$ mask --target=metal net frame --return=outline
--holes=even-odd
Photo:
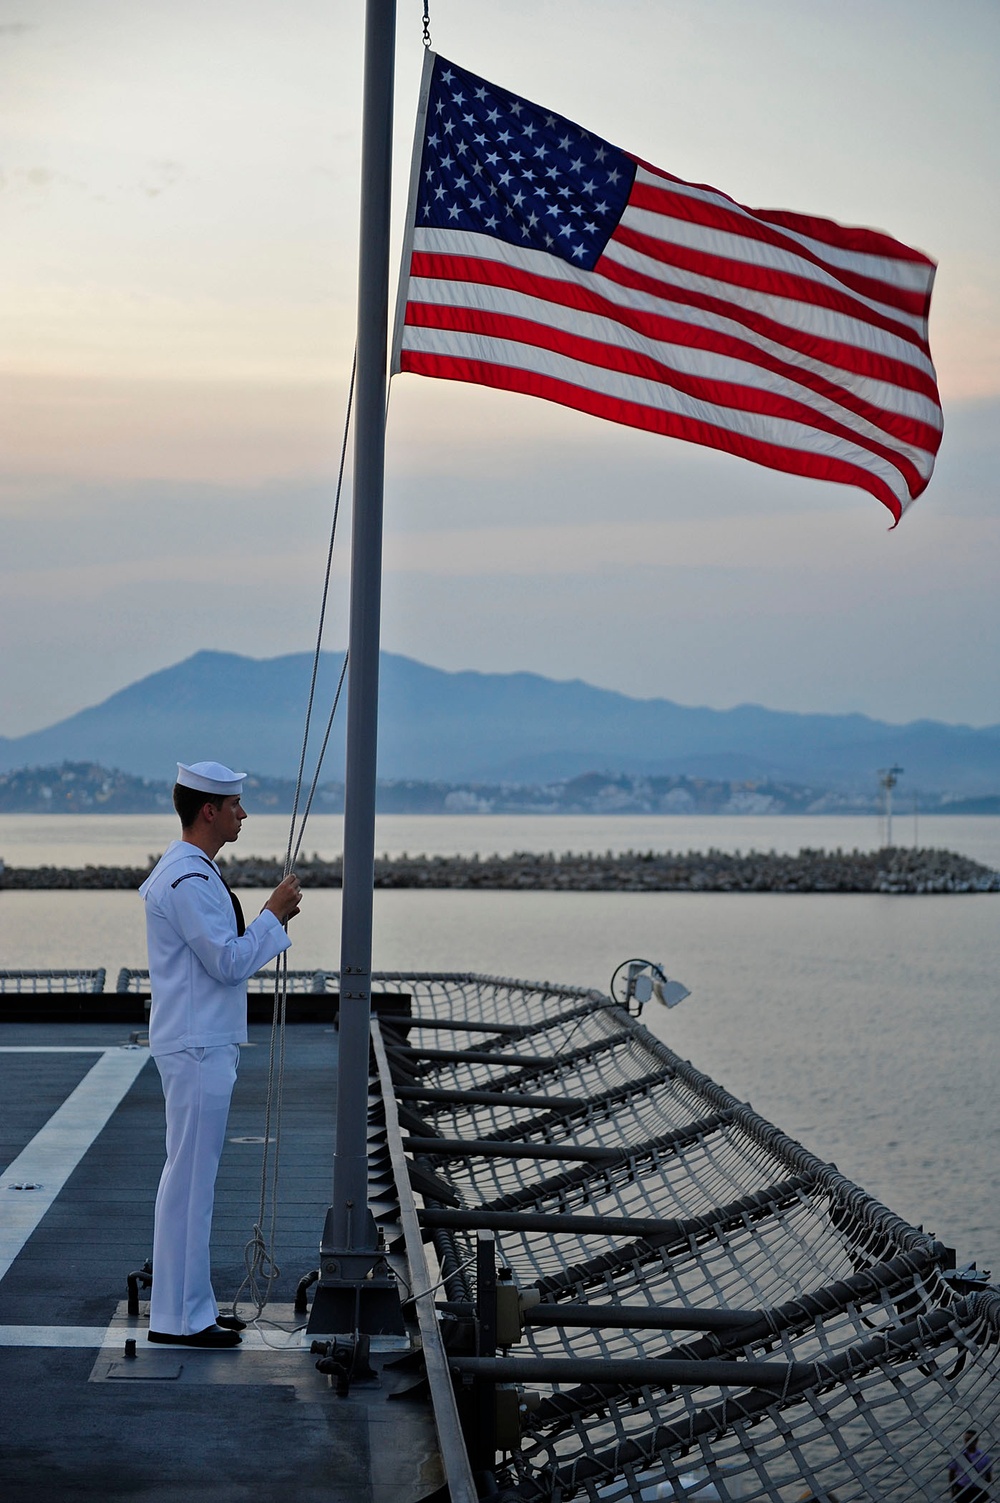
[[[287,969],[282,978],[282,987],[288,992],[318,994],[325,993],[328,989],[327,983],[329,979],[339,980],[337,973],[323,971]],[[141,993],[149,991],[149,969],[123,968],[119,971],[116,989],[119,993]],[[276,976],[273,968],[259,971],[249,978],[247,985],[249,994],[268,994],[274,991]]]
[[[476,1216],[493,1213],[497,1254],[522,1289],[533,1286],[551,1303],[753,1312],[756,1319],[728,1330],[704,1332],[527,1324],[511,1356],[544,1359],[714,1359],[783,1364],[787,1375],[777,1387],[693,1382],[674,1386],[647,1380],[529,1382],[540,1398],[517,1449],[505,1455],[497,1474],[501,1497],[559,1503],[566,1499],[825,1500],[940,1500],[949,1496],[947,1469],[971,1426],[989,1451],[1000,1426],[1000,1289],[965,1284],[947,1247],[905,1221],[677,1055],[606,996],[582,989],[479,976],[382,973],[372,978],[383,992],[409,997],[409,1016],[380,1019],[422,1210],[451,1301],[475,1300]],[[465,1224],[436,1226],[434,1213],[464,1213]],[[579,1217],[594,1218],[601,1231],[577,1230]],[[573,1228],[552,1230],[552,1217],[574,1218]]]
[[[106,968],[78,969],[66,970],[0,969],[0,994],[33,994],[46,995],[59,993],[76,994],[98,994],[104,991],[106,976]]]

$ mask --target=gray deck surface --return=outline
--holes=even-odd
[[[389,1402],[390,1393],[414,1380],[385,1370],[381,1387],[338,1397],[305,1347],[273,1351],[265,1342],[302,1341],[266,1325],[235,1352],[214,1353],[148,1345],[145,1319],[126,1321],[126,1276],[150,1256],[154,1194],[163,1158],[163,1107],[156,1067],[148,1057],[130,1088],[0,1282],[0,1496],[8,1503],[83,1498],[184,1503],[207,1497],[219,1503],[406,1503],[432,1492],[440,1481],[431,1415],[423,1402]],[[336,1034],[326,1026],[288,1027],[277,1252],[280,1269],[270,1310],[285,1328],[295,1325],[291,1304],[298,1280],[316,1266],[319,1237],[331,1187],[335,1097]],[[12,1188],[8,1169],[100,1058],[99,1054],[38,1052],[55,1046],[114,1047],[130,1042],[127,1025],[2,1025],[0,1031],[0,1227],[12,1197],[36,1193]],[[255,1028],[242,1058],[218,1184],[213,1244],[213,1277],[223,1310],[243,1279],[243,1249],[257,1216],[269,1029]],[[28,1342],[84,1341],[97,1328],[102,1345],[32,1345]],[[137,1357],[126,1361],[123,1338],[136,1326]]]

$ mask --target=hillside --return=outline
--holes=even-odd
[[[732,781],[777,782],[871,794],[878,768],[897,762],[905,769],[907,788],[978,799],[1000,792],[1000,726],[978,729],[927,720],[896,727],[861,715],[803,715],[746,705],[723,711],[683,706],[665,699],[637,699],[578,681],[554,681],[533,673],[449,673],[398,655],[382,653],[379,777],[385,780],[539,784],[594,771]],[[45,729],[16,738],[0,738],[0,770],[75,762],[95,763],[155,781],[171,779],[175,761],[214,757],[270,778],[294,777],[311,662],[308,653],[263,660],[205,651],[126,687],[101,703]],[[340,667],[339,654],[323,656],[317,700],[315,745],[319,740]],[[343,779],[343,716],[323,770],[326,780]]]

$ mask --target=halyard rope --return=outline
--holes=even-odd
[[[258,1213],[251,1235],[243,1249],[246,1274],[232,1301],[234,1315],[245,1290],[255,1309],[254,1323],[259,1320],[269,1301],[274,1281],[281,1273],[274,1254],[277,1221],[287,1001],[287,951],[278,956],[275,973],[274,1004],[270,1036]],[[348,394],[336,490],[304,725],[283,874],[287,878],[297,860],[345,679],[348,661],[346,653],[296,839],[296,822],[300,802],[329,595],[334,547],[337,533],[356,376],[357,354],[355,349]],[[272,1157],[272,1120],[274,1129]]]
[[[338,523],[357,366],[357,353],[355,349],[349,387],[335,500],[322,593],[303,734],[283,875],[288,875],[292,864],[296,819],[303,778],[328,600],[334,547]],[[329,726],[317,766],[313,786],[318,776],[329,733]],[[305,814],[299,836],[300,846],[305,824]]]

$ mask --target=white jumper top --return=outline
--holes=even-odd
[[[232,899],[217,865],[192,844],[178,839],[171,844],[139,890],[145,902],[151,992],[150,1049],[153,1055],[246,1041],[247,979],[291,944],[284,927],[268,909],[262,912],[239,937]]]

